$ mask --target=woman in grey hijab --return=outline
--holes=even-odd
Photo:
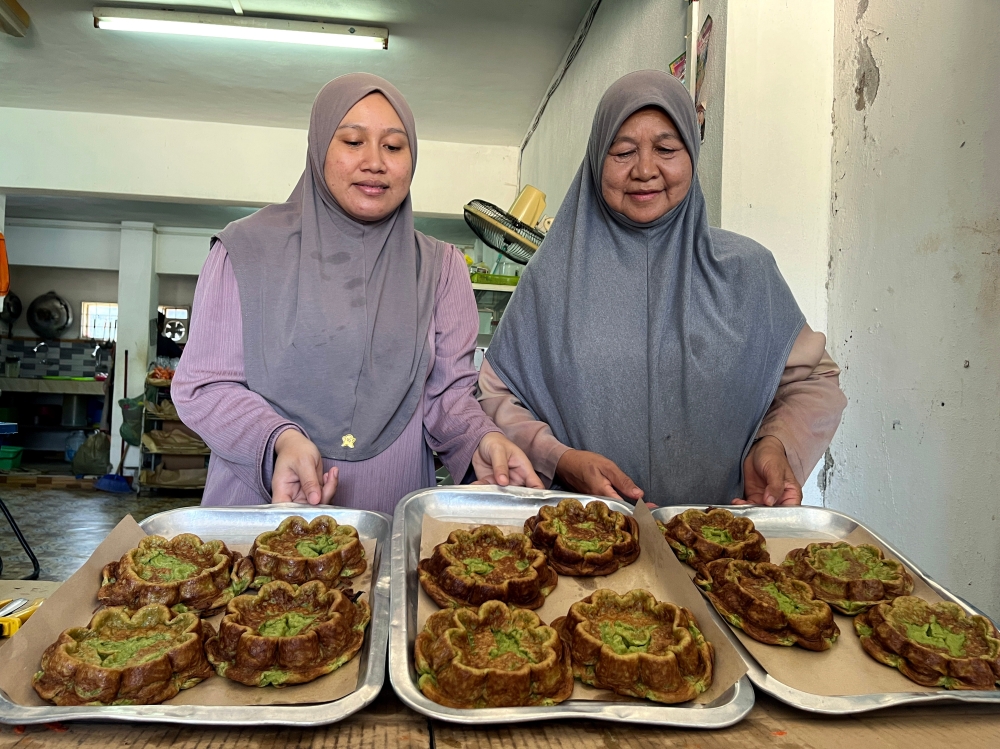
[[[839,370],[824,352],[825,336],[810,329],[769,251],[749,238],[711,227],[697,175],[699,122],[687,90],[669,74],[650,70],[625,75],[608,89],[597,108],[586,155],[545,240],[526,268],[490,346],[479,378],[483,408],[515,443],[523,447],[542,478],[585,493],[645,500],[658,504],[753,502],[763,504],[796,504],[802,500],[801,484],[829,443],[846,402],[837,382]]]
[[[473,357],[478,318],[464,259],[455,248],[415,231],[409,189],[417,158],[417,138],[411,111],[399,91],[383,79],[367,74],[351,74],[333,80],[316,97],[310,121],[306,167],[290,198],[231,224],[215,238],[197,287],[188,343],[171,388],[179,415],[212,449],[203,504],[255,504],[287,501],[337,504],[391,512],[402,495],[435,484],[432,447],[455,476],[463,477],[469,467],[497,482],[541,486],[524,454],[503,436],[475,402]]]

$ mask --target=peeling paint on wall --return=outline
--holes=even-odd
[[[877,96],[880,83],[880,70],[875,60],[868,41],[868,37],[861,37],[858,46],[858,60],[855,91],[856,97],[855,107],[856,111],[862,111],[873,104]]]

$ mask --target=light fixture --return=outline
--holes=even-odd
[[[386,49],[388,44],[388,30],[384,28],[239,15],[229,15],[97,6],[93,8],[94,24],[96,28],[104,29],[254,40],[366,49]]]

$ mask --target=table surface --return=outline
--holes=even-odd
[[[1000,746],[1000,707],[958,703],[890,709],[847,717],[816,716],[792,708],[758,692],[754,708],[744,721],[724,730],[706,731],[645,727],[598,721],[557,721],[473,728],[432,721],[402,705],[387,680],[380,695],[370,707],[339,723],[319,728],[256,727],[234,728],[193,727],[164,724],[73,723],[20,727],[0,725],[0,749],[56,748],[97,749],[126,745],[133,749],[150,749],[168,746],[182,749],[238,747],[264,747],[276,749],[306,746],[316,749],[417,749],[428,747],[455,749],[496,749],[500,747],[526,747],[530,749],[650,749],[654,747],[678,747],[712,749],[739,748],[846,747],[864,749],[877,747],[970,746]],[[50,595],[60,583],[37,581],[0,581],[0,599],[19,597],[31,599]]]
[[[22,377],[17,378],[5,377],[0,377],[0,391],[92,395],[101,395],[104,391],[104,381],[99,381],[50,380]]]

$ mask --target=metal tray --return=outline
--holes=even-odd
[[[196,507],[176,509],[151,516],[139,524],[147,533],[171,536],[188,531],[206,539],[220,539],[229,544],[251,544],[259,533],[275,529],[284,517],[298,515],[309,519],[324,514],[355,527],[361,537],[377,539],[372,589],[369,598],[372,615],[366,639],[359,654],[360,668],[357,690],[341,699],[327,703],[299,705],[232,706],[158,705],[90,707],[24,706],[13,703],[0,692],[0,723],[29,724],[77,720],[105,720],[216,725],[269,725],[314,726],[337,722],[364,708],[377,697],[384,681],[389,605],[389,561],[388,546],[391,518],[383,513],[327,506],[319,507],[287,504],[245,507]]]
[[[412,655],[416,632],[418,581],[416,569],[419,558],[422,519],[425,514],[465,523],[495,523],[503,525],[520,525],[543,505],[556,503],[567,496],[576,496],[585,504],[595,498],[551,491],[483,486],[448,486],[414,492],[400,501],[395,510],[392,537],[391,608],[392,614],[389,650],[390,681],[399,698],[411,708],[427,716],[449,722],[465,724],[495,724],[571,718],[612,720],[620,722],[694,728],[722,728],[738,722],[751,710],[754,702],[753,690],[746,676],[711,704],[659,705],[655,703],[611,702],[568,700],[555,706],[475,709],[448,708],[430,700],[419,690]],[[619,511],[631,515],[631,506],[612,500],[603,500]]]
[[[732,640],[749,667],[748,675],[755,687],[792,706],[810,712],[833,715],[855,714],[894,706],[952,701],[970,703],[1000,704],[1000,691],[941,690],[934,692],[891,693],[864,695],[830,696],[818,695],[789,687],[768,674],[736,637]],[[985,614],[936,582],[905,556],[862,523],[844,514],[825,508],[805,506],[785,507],[738,506],[724,506],[735,515],[748,517],[765,537],[842,539],[859,527],[872,534],[882,548],[893,555],[914,574],[920,576],[943,598],[958,604],[971,614]],[[704,509],[706,505],[680,505],[653,509],[654,517],[663,522],[688,509]],[[712,609],[720,623],[725,623]]]

